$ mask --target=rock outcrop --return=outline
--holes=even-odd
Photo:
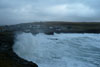
[[[4,32],[0,33],[0,67],[38,67],[37,64],[36,64],[32,62],[28,62],[28,61],[23,59],[18,56],[13,52],[12,47],[14,43],[14,33],[12,32]]]

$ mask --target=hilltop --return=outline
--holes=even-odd
[[[35,22],[31,23],[25,23],[13,25],[6,26],[8,25],[4,26],[1,26],[0,28],[0,32],[9,31],[10,31],[13,32],[11,31],[17,32],[15,31],[24,32],[41,33],[49,33],[47,34],[51,33],[55,33],[53,32],[60,33],[100,33],[100,23],[98,22]]]

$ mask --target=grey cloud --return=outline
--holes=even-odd
[[[59,21],[100,21],[99,18],[100,18],[99,14],[100,16],[100,6],[99,8],[100,4],[99,5],[100,1],[100,0],[0,0],[0,25],[10,24],[14,24],[27,22],[42,21],[54,21],[52,20]],[[81,6],[79,5],[77,7],[77,4],[82,4]]]

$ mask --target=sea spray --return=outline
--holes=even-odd
[[[38,64],[39,67],[100,67],[100,34],[76,34],[78,33],[73,34],[69,33],[65,34],[61,33],[63,34],[45,35],[47,34],[40,33],[36,35],[32,35],[31,33],[21,33],[23,34],[19,34],[16,36],[16,40],[15,43],[13,47],[14,52],[21,57],[29,61],[32,61]]]

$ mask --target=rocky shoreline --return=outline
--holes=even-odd
[[[23,59],[19,57],[13,52],[12,47],[14,43],[14,37],[16,32],[30,32],[34,34],[41,33],[45,33],[51,35],[54,33],[100,33],[100,23],[94,23],[96,22],[92,23],[94,22],[90,23],[82,23],[66,22],[68,23],[64,22],[50,22],[46,23],[48,22],[43,23],[40,22],[36,23],[25,23],[21,24],[13,25],[0,26],[0,67],[38,67],[37,64],[36,64],[32,62],[28,62],[28,61]]]
[[[38,67],[37,64],[36,64],[32,62],[30,62],[21,58],[14,53],[12,47],[14,43],[14,33],[12,32],[4,32],[0,33],[0,67]]]

